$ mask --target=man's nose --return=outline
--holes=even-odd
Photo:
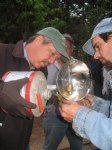
[[[96,51],[94,54],[94,59],[99,59],[100,55],[99,52]]]
[[[52,64],[55,62],[56,58],[54,57],[53,57],[49,59],[49,63]]]
[[[59,59],[61,56],[59,55],[55,55],[57,56],[54,56],[49,59],[49,63],[52,64],[56,61],[55,60]]]

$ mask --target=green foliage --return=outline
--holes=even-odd
[[[15,42],[20,39],[25,38],[31,34],[43,28],[48,26],[52,26],[60,29],[67,25],[65,20],[63,18],[64,10],[62,6],[57,2],[55,2],[51,0],[46,1],[44,0],[14,0],[16,1],[10,0],[4,0],[0,1],[0,12],[2,15],[1,19],[0,20],[0,41],[7,42]],[[3,11],[6,10],[5,12]]]
[[[41,29],[45,27],[52,26],[57,28],[63,33],[67,32],[71,34],[74,38],[77,54],[80,50],[82,54],[82,46],[85,42],[91,35],[93,29],[96,24],[105,16],[112,16],[112,4],[111,0],[59,0],[1,0],[0,3],[0,15],[1,13],[0,22],[0,41],[3,42],[16,42],[21,39],[25,38]],[[85,61],[88,57],[84,52],[83,54],[83,58]]]

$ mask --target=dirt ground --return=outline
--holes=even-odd
[[[41,126],[42,120],[42,118],[37,118],[39,119],[35,119],[34,122],[33,129],[30,141],[30,150],[42,150],[42,148],[44,140],[44,134],[43,130]],[[64,138],[60,144],[58,148],[58,150],[70,150],[69,148],[69,144],[65,136]],[[96,150],[96,148],[88,141],[84,140],[84,146],[85,144],[84,149],[85,150]]]

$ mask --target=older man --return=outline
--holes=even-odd
[[[54,63],[54,61],[62,55],[65,57],[69,58],[69,57],[66,52],[65,39],[61,33],[56,29],[51,27],[50,27],[43,29],[38,32],[33,36],[28,39],[26,42],[20,41],[16,44],[0,44],[0,77],[1,77],[8,71],[29,71],[33,69],[37,70],[38,69],[42,67],[46,67],[49,63]],[[25,150],[29,142],[30,137],[33,123],[33,118],[31,119],[27,118],[27,114],[22,117],[15,117],[9,113],[4,112],[6,111],[1,111],[0,114],[0,123],[2,123],[2,126],[0,126],[0,149],[3,150]],[[10,100],[7,97],[7,101]],[[25,107],[26,109],[26,105],[22,107]],[[18,89],[19,91],[19,86]]]
[[[103,150],[112,150],[112,104],[111,99],[106,101],[105,100],[95,96],[88,95],[83,101],[72,103],[67,104],[64,100],[60,105],[60,111],[65,120],[72,122],[72,126],[75,131],[80,135],[85,138],[89,139],[94,145]],[[86,52],[91,55],[96,59],[101,60],[102,64],[109,65],[111,66],[112,62],[112,18],[105,18],[96,26],[90,39],[84,44],[83,49]],[[108,89],[111,93],[112,95],[112,72],[111,70],[107,73],[109,74]],[[84,105],[86,106],[81,106]]]

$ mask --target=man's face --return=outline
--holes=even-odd
[[[110,39],[106,42],[99,36],[96,36],[96,37],[92,39],[92,44],[95,50],[94,57],[94,59],[97,59],[101,61],[103,65],[104,64],[108,64],[112,63],[112,43],[109,41],[112,41],[112,38]]]
[[[53,62],[58,58],[60,58],[60,55],[54,47],[52,43],[44,44],[43,43],[44,38],[41,36],[38,37],[36,37],[36,39],[27,46],[26,47],[25,49],[27,50],[28,57],[32,66],[38,69],[38,68],[47,66],[49,64],[55,63]]]
[[[70,41],[66,39],[65,43],[67,47],[67,53],[70,57],[72,55],[73,51],[73,45]]]

